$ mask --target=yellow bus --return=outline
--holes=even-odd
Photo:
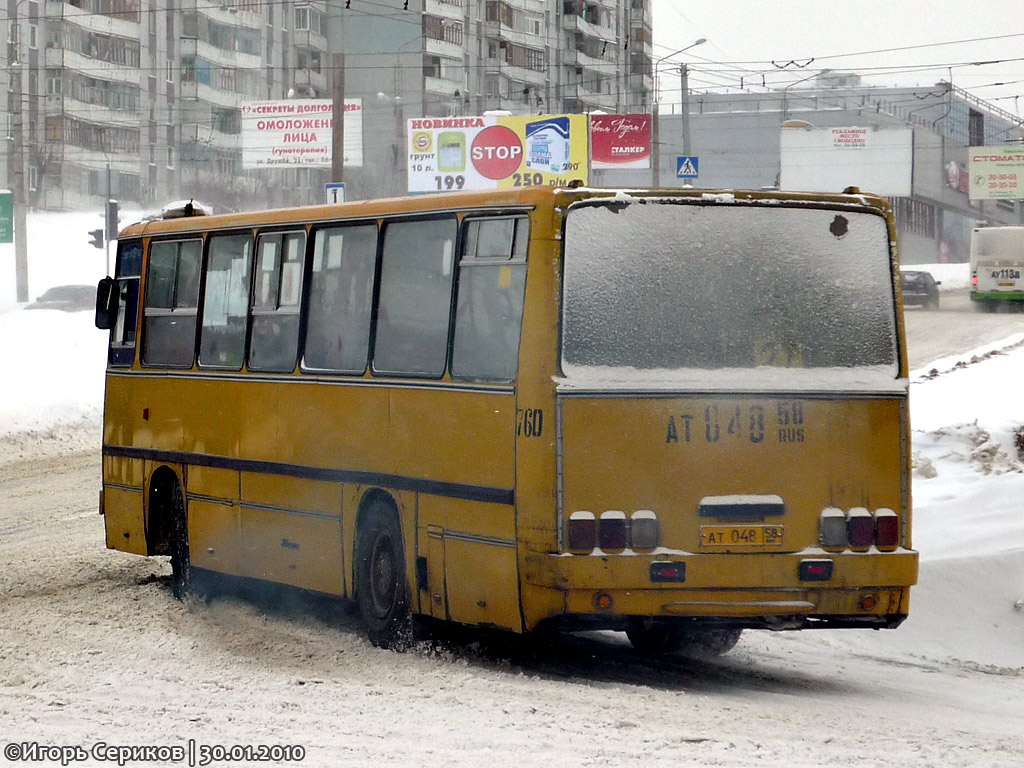
[[[104,413],[101,510],[108,547],[143,555],[170,555],[175,590],[187,587],[192,568],[274,582],[355,600],[372,643],[399,648],[418,617],[516,632],[622,630],[639,650],[727,652],[745,628],[895,627],[906,617],[918,562],[911,540],[907,366],[893,222],[884,200],[868,195],[755,191],[534,189],[437,195],[226,215],[202,215],[191,205],[124,229],[118,241],[115,276],[100,282],[96,325],[110,330]]]

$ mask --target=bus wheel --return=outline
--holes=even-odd
[[[171,525],[170,548],[172,575],[172,590],[175,597],[180,599],[188,592],[191,585],[191,573],[187,516],[180,487],[177,482],[172,482],[170,491],[171,499]]]
[[[742,633],[742,629],[716,629],[698,628],[686,629],[664,625],[655,625],[651,627],[629,630],[625,633],[635,649],[643,653],[654,654],[679,654],[699,658],[705,658],[723,655],[732,649],[737,643]]]
[[[356,601],[370,640],[375,646],[403,651],[412,642],[412,629],[406,580],[402,539],[396,515],[387,505],[378,502],[371,505],[362,515],[357,535],[356,548],[357,556],[355,582]]]

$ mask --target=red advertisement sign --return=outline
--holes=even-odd
[[[629,114],[625,115],[590,115],[591,145],[591,167],[595,169],[630,168],[646,169],[650,167],[651,148],[651,116],[647,114]]]

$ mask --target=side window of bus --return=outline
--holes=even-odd
[[[202,246],[201,239],[200,240],[153,242],[150,247],[148,274],[144,311],[143,364],[151,366],[191,367],[194,355]]]
[[[316,232],[309,295],[309,304],[303,362],[303,368],[361,375],[366,369],[368,352],[378,233],[374,224],[323,229]]]
[[[244,354],[248,312],[252,243],[250,235],[219,235],[210,237],[207,264],[199,359],[200,366],[237,370],[241,368]]]
[[[115,366],[129,366],[134,362],[137,332],[139,291],[142,263],[143,245],[138,241],[124,241],[119,243],[116,268],[118,304],[116,317],[110,338],[109,363]]]
[[[389,222],[385,227],[373,364],[373,372],[441,377],[445,371],[451,303],[457,221],[455,217],[422,221]]]
[[[294,370],[297,358],[303,258],[305,247],[305,232],[263,234],[258,238],[255,280],[252,302],[252,332],[249,350],[248,367],[254,370],[285,372]]]
[[[469,220],[464,225],[464,244],[460,267],[452,362],[452,377],[472,380],[511,381],[516,373],[525,292],[528,221],[526,217]]]

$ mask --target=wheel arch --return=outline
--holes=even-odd
[[[175,499],[175,487],[179,492],[179,498],[184,501],[184,486],[180,471],[169,465],[159,465],[150,473],[146,498],[146,525],[145,529],[148,555],[170,555]]]

